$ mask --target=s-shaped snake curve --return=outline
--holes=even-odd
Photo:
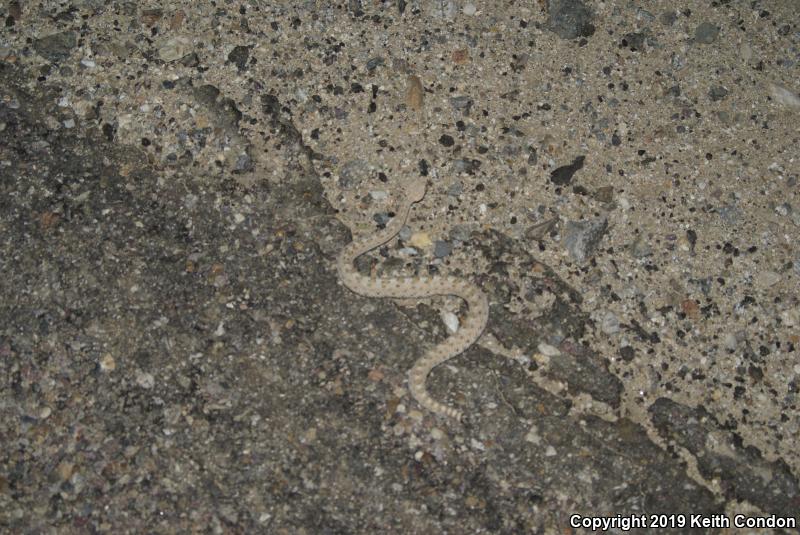
[[[477,286],[468,281],[450,276],[412,277],[372,277],[361,275],[353,265],[356,258],[386,243],[399,233],[408,218],[412,205],[422,200],[425,194],[426,184],[424,179],[416,179],[405,186],[405,195],[398,209],[396,217],[380,232],[355,239],[342,250],[337,259],[337,270],[340,279],[345,286],[355,293],[363,296],[381,298],[424,298],[443,295],[457,296],[468,304],[468,313],[460,329],[440,343],[427,351],[414,365],[409,372],[409,387],[412,395],[421,406],[435,413],[461,420],[462,412],[433,399],[428,393],[425,385],[427,377],[434,367],[464,352],[481,336],[488,322],[489,306],[487,297]]]

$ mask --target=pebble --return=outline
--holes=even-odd
[[[112,355],[106,354],[101,357],[99,364],[101,371],[106,372],[110,372],[115,370],[116,366],[115,360]]]
[[[161,59],[166,62],[174,61],[182,58],[191,52],[192,43],[187,37],[181,36],[177,36],[167,40],[158,52]]]
[[[477,9],[475,5],[471,3],[468,3],[464,5],[463,9],[463,13],[468,16],[473,16],[477,13]]]
[[[472,105],[472,99],[467,96],[457,96],[450,99],[451,106],[456,109],[462,110],[467,109]]]
[[[236,66],[238,71],[242,72],[246,70],[250,52],[250,47],[241,45],[235,47],[228,55],[228,61]]]
[[[525,441],[529,442],[535,445],[541,444],[541,437],[539,436],[537,428],[533,426],[524,437]]]
[[[620,331],[620,324],[618,319],[614,313],[608,310],[603,316],[601,322],[601,330],[606,334],[614,334]]]
[[[456,174],[461,173],[466,173],[470,174],[475,172],[478,169],[479,165],[475,160],[461,158],[453,161],[451,165],[451,171]]]
[[[709,91],[709,98],[714,102],[722,100],[728,95],[728,90],[721,86],[713,86]]]
[[[406,225],[404,225],[401,229],[398,234],[399,239],[404,242],[408,242],[410,239],[412,235],[412,231],[410,227]]]
[[[450,334],[453,334],[457,332],[460,326],[458,318],[454,313],[447,311],[441,311],[441,318],[447,329]]]
[[[457,182],[448,187],[447,194],[453,197],[457,197],[463,193],[463,183]]]
[[[33,47],[36,52],[43,57],[55,63],[65,60],[68,58],[73,48],[77,47],[78,42],[78,38],[76,33],[68,31],[49,35],[34,41]]]
[[[780,85],[773,83],[769,85],[769,90],[771,98],[776,102],[781,105],[792,108],[800,108],[800,98],[795,93]]]
[[[774,209],[777,214],[784,217],[788,215],[792,212],[792,208],[790,204],[788,203],[784,203],[777,205]]]
[[[605,216],[588,221],[571,221],[567,223],[565,232],[564,245],[574,260],[582,264],[591,257],[595,249],[604,236],[608,226],[608,222]]]
[[[387,212],[379,212],[373,215],[371,219],[380,225],[385,225],[391,221],[392,219]]]
[[[432,245],[432,241],[428,233],[424,232],[415,232],[411,237],[409,241],[410,245],[422,249],[430,247]]]
[[[677,20],[677,15],[675,11],[666,11],[659,16],[659,21],[662,25],[667,26],[672,26]]]
[[[378,56],[371,59],[367,61],[366,66],[367,69],[371,71],[378,67],[378,66],[382,66],[384,64],[384,60],[382,57]]]
[[[452,253],[453,247],[451,243],[446,241],[437,240],[434,245],[434,256],[437,258],[443,258],[450,255]]]
[[[467,225],[455,225],[450,232],[450,239],[454,241],[462,242],[466,242],[469,240],[471,233],[470,227]]]
[[[557,186],[565,186],[570,184],[575,174],[582,169],[585,160],[585,156],[578,156],[569,164],[557,168],[552,171],[550,175],[550,181]]]
[[[703,22],[696,27],[695,32],[695,41],[702,44],[709,44],[715,41],[719,33],[720,28],[711,23],[707,22]]]
[[[537,346],[538,352],[547,357],[552,357],[560,355],[561,353],[559,349],[549,344],[542,342]]]
[[[407,77],[407,85],[405,98],[406,104],[412,110],[417,111],[421,109],[423,105],[424,90],[420,78],[414,74]]]
[[[138,385],[142,388],[147,389],[152,389],[155,384],[155,379],[153,375],[145,372],[139,371],[136,375],[136,381]]]
[[[579,37],[588,37],[594,34],[595,28],[592,22],[594,17],[591,10],[585,3],[578,0],[550,0],[548,3],[549,16],[547,22],[548,29],[558,35],[561,39],[570,40]]]

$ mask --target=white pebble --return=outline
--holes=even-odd
[[[443,311],[441,314],[441,318],[450,334],[453,334],[457,332],[459,328],[459,321],[457,316],[451,312]]]
[[[136,381],[139,386],[145,389],[152,389],[155,383],[155,379],[153,375],[149,373],[143,372],[139,372],[136,377]]]
[[[537,348],[540,353],[548,357],[559,356],[561,353],[559,349],[551,345],[544,343],[540,343]]]
[[[619,324],[619,320],[613,312],[608,311],[603,316],[601,322],[601,330],[606,334],[613,334],[619,332],[620,329]]]
[[[541,441],[541,438],[538,433],[536,427],[532,427],[529,431],[524,438],[527,442],[529,442],[535,445],[540,445]]]
[[[795,108],[800,108],[800,97],[799,97],[791,91],[777,84],[770,84],[769,88],[771,97],[778,103],[785,106]]]

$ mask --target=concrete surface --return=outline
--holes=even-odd
[[[141,2],[6,2],[0,12],[0,371],[0,528],[9,533],[573,533],[578,514],[587,522],[615,519],[614,533],[645,515],[643,532],[712,533],[761,533],[781,530],[735,528],[734,518],[800,521],[799,454],[800,192],[800,17],[796,2],[491,2],[421,1]],[[528,358],[522,365],[477,345],[432,373],[430,392],[472,415],[467,426],[419,410],[406,388],[405,372],[426,347],[447,335],[441,312],[466,313],[454,299],[399,303],[357,297],[338,284],[332,261],[354,233],[370,232],[389,219],[403,180],[424,174],[430,190],[398,240],[360,265],[388,273],[446,272],[478,282],[493,302],[488,334]]]

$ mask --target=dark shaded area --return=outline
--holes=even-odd
[[[717,478],[721,480],[725,498],[733,500],[745,500],[756,505],[767,513],[783,516],[796,516],[800,508],[800,490],[797,479],[782,460],[771,462],[764,459],[760,451],[752,446],[744,446],[740,437],[733,430],[723,429],[715,417],[701,407],[693,408],[682,405],[666,398],[659,398],[649,409],[654,424],[661,435],[686,449],[696,457],[700,473],[707,479]]]

